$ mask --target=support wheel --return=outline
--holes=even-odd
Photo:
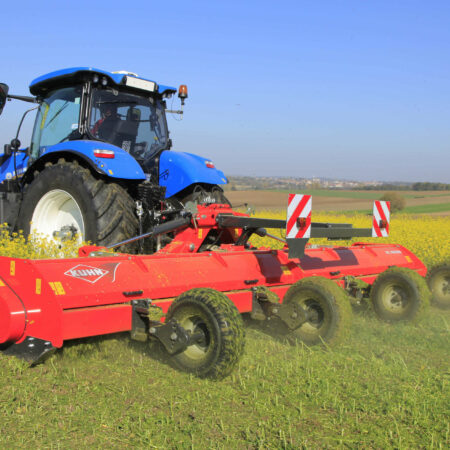
[[[381,273],[373,283],[370,294],[371,301],[375,312],[380,319],[391,322],[405,321],[418,319],[425,311],[429,305],[431,295],[424,278],[414,271],[410,269],[406,268],[393,267]]]
[[[63,241],[76,237],[79,244],[85,240],[99,245],[106,246],[124,240],[137,234],[138,221],[134,211],[134,202],[127,192],[116,183],[110,183],[94,177],[90,170],[80,166],[77,161],[68,162],[61,158],[56,164],[49,164],[40,172],[36,172],[33,180],[26,188],[20,214],[18,228],[23,229],[25,235],[35,232],[40,234],[49,239]],[[125,250],[132,251],[131,247]]]
[[[351,306],[345,291],[334,282],[324,277],[309,277],[299,281],[291,286],[284,296],[283,303],[288,303],[295,302],[304,309],[308,316],[308,320],[298,328],[290,333],[288,337],[300,340],[309,345],[319,344],[324,342],[330,345],[338,344],[344,340],[350,328],[352,317],[352,313]]]
[[[178,368],[205,378],[220,379],[228,375],[238,362],[243,353],[244,347],[244,331],[242,318],[237,309],[227,296],[220,292],[207,288],[191,289],[182,294],[172,303],[167,314],[167,320],[174,319],[189,333],[203,335],[200,339],[180,354],[173,356],[173,361]]]
[[[431,291],[432,295],[432,303],[438,307],[444,309],[450,309],[450,263],[444,263],[433,268],[428,272],[427,279],[428,285]]]

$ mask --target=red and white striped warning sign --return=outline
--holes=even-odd
[[[286,238],[309,238],[311,234],[311,217],[312,199],[311,195],[289,194],[287,211],[287,215]]]
[[[389,234],[390,208],[390,202],[386,201],[374,201],[373,216],[372,237],[387,237]]]

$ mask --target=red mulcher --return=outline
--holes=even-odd
[[[376,314],[390,321],[415,318],[427,301],[428,291],[422,277],[426,274],[426,267],[415,255],[400,245],[356,243],[350,246],[308,246],[308,238],[348,239],[358,236],[373,236],[373,229],[355,229],[349,224],[310,223],[310,212],[297,209],[288,218],[288,239],[284,249],[255,248],[248,242],[252,234],[267,236],[266,228],[285,228],[286,222],[281,220],[252,218],[232,210],[228,205],[200,205],[180,218],[157,227],[150,232],[133,240],[171,232],[174,236],[171,243],[152,255],[112,254],[102,247],[87,246],[80,249],[78,258],[68,259],[34,260],[0,257],[0,348],[4,353],[19,356],[37,365],[67,340],[127,331],[137,340],[158,339],[179,367],[198,375],[219,378],[229,374],[243,353],[244,335],[241,313],[250,313],[253,319],[270,321],[286,336],[300,339],[309,344],[340,341],[348,328],[351,312],[349,298],[356,303],[370,297]],[[376,234],[386,234],[389,224],[388,210],[387,217],[375,217]],[[163,320],[154,320],[157,311],[166,314]],[[289,227],[297,230],[293,239]]]

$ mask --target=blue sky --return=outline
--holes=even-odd
[[[209,158],[228,175],[326,177],[365,180],[438,181],[450,183],[450,1],[338,1],[182,1],[58,1],[48,0],[44,2],[19,1],[2,4],[1,50],[2,58],[0,80],[9,84],[11,93],[27,94],[29,82],[43,73],[70,66],[93,66],[108,70],[128,70],[161,83],[171,85],[187,84],[189,89],[184,118],[168,118],[175,150],[196,153]],[[0,119],[0,136],[3,145],[13,136],[25,103],[9,102]],[[30,119],[20,137],[24,145],[29,139],[31,125]]]

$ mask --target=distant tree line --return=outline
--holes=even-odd
[[[413,183],[412,188],[414,190],[443,190],[450,190],[450,184],[441,183],[423,182]]]
[[[355,190],[388,191],[404,191],[408,190],[425,191],[431,190],[440,191],[446,191],[450,190],[450,184],[430,182],[418,182],[414,183],[398,182],[375,184],[367,184],[359,183],[351,187],[350,182],[342,181],[342,186],[337,187],[328,181],[313,181],[300,178],[294,180],[288,177],[284,178],[280,177],[261,177],[239,176],[228,176],[229,184],[224,188],[227,190],[247,189],[254,190],[263,190],[286,189],[297,191],[303,189],[310,189]]]
[[[428,191],[441,191],[450,190],[450,184],[441,183],[425,182],[416,182],[418,183],[406,184],[397,184],[385,183],[377,185],[365,185],[352,188],[358,190],[365,190],[400,191],[405,190]]]
[[[384,184],[371,185],[367,185],[357,186],[351,189],[356,190],[366,190],[387,191],[392,191],[411,190],[413,185],[409,184],[396,184],[382,183]]]

